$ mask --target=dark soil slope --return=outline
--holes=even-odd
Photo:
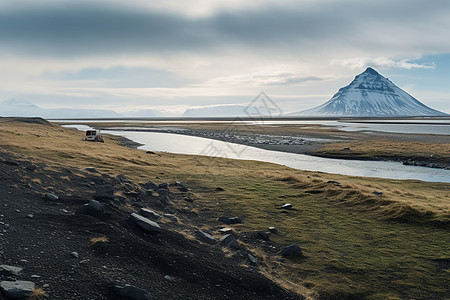
[[[158,222],[161,227],[160,233],[144,233],[130,219],[130,213],[142,207],[150,207],[163,214],[171,210],[164,206],[164,199],[170,202],[170,197],[178,197],[175,193],[163,199],[156,193],[142,192],[137,184],[122,178],[113,178],[95,171],[82,170],[56,165],[47,165],[23,156],[4,151],[0,149],[0,265],[9,265],[23,268],[19,275],[9,276],[0,274],[0,281],[24,280],[33,282],[48,294],[49,299],[133,299],[119,297],[113,291],[113,287],[129,285],[146,290],[153,299],[299,299],[303,298],[284,290],[257,272],[257,267],[241,267],[242,261],[235,258],[227,258],[219,245],[208,245],[191,238],[195,229],[178,221],[173,214],[161,218]],[[103,206],[104,212],[94,216],[74,213],[81,207],[95,197]],[[114,198],[100,197],[95,192],[98,187],[107,184],[112,185],[115,190]],[[91,245],[91,238],[107,238],[108,242],[99,242]],[[50,199],[46,193],[57,195],[59,199]],[[0,299],[6,299],[4,295],[0,293]]]

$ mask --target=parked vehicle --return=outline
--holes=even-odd
[[[104,142],[104,141],[100,132],[100,130],[88,130],[86,131],[85,140],[87,141]]]

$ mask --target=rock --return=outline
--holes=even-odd
[[[139,214],[147,218],[155,221],[160,219],[162,217],[159,214],[151,210],[145,208],[141,208],[139,211]]]
[[[35,287],[35,283],[28,281],[1,281],[0,284],[0,290],[5,294],[6,298],[13,299],[23,299],[28,297],[33,291]]]
[[[199,230],[195,232],[195,236],[200,240],[206,243],[213,245],[215,245],[217,241],[216,240],[213,236],[207,233],[200,230]]]
[[[232,234],[233,230],[233,229],[225,227],[225,228],[220,229],[219,232],[223,234]]]
[[[106,185],[100,185],[96,187],[96,196],[94,196],[98,199],[113,199],[114,197],[114,186],[108,184]]]
[[[270,233],[262,231],[258,231],[256,232],[258,237],[264,240],[269,240],[270,237]]]
[[[337,181],[332,180],[328,180],[330,181],[327,181],[327,183],[338,185],[341,185],[341,183]]]
[[[113,287],[113,290],[114,294],[120,297],[119,299],[140,300],[147,300],[151,299],[151,297],[149,293],[145,290],[132,286],[127,285],[125,286],[117,286],[117,285]]]
[[[169,187],[168,183],[162,183],[158,185],[159,189],[163,189],[168,190],[169,188]]]
[[[84,169],[87,171],[93,173],[98,173],[98,172],[95,168],[91,167],[88,167]]]
[[[157,194],[161,196],[168,197],[170,193],[171,192],[167,189],[160,189],[162,188],[159,189],[155,192],[159,193]]]
[[[174,282],[175,280],[176,279],[168,275],[166,275],[165,274],[164,279],[170,282]]]
[[[155,222],[148,219],[135,213],[130,214],[130,218],[134,221],[137,226],[145,232],[153,233],[161,231],[161,227]]]
[[[294,245],[287,246],[282,249],[281,254],[284,257],[303,257],[302,251],[300,247],[298,245],[292,244]]]
[[[28,170],[33,172],[34,171],[38,168],[37,167],[36,165],[29,165],[25,168]]]
[[[232,218],[225,216],[221,216],[223,217],[219,217],[218,220],[224,223],[229,225],[231,224],[235,224],[242,223],[242,219],[241,219],[238,217],[230,217]]]
[[[383,193],[379,191],[373,191],[373,194],[378,195],[382,195]]]
[[[2,162],[8,165],[17,166],[19,166],[19,163],[17,161],[9,159],[5,160]]]
[[[46,199],[50,200],[51,201],[56,201],[60,198],[59,197],[51,193],[46,193],[45,195]]]
[[[154,191],[158,190],[159,186],[154,183],[155,182],[149,181],[147,183],[140,185],[144,188],[150,190],[154,190]]]
[[[175,215],[171,214],[164,214],[164,217],[170,219],[171,221],[178,222],[178,219]]]
[[[240,245],[235,236],[231,234],[227,234],[220,239],[220,245],[231,248],[232,249],[238,250],[240,247]]]
[[[36,279],[43,277],[42,276],[34,274],[29,277]]]
[[[187,197],[183,199],[186,200],[184,201],[191,203],[195,201],[190,197]]]
[[[99,202],[95,200],[90,200],[89,203],[86,204],[78,209],[75,213],[77,214],[90,215],[95,217],[99,217],[103,215],[104,214],[104,210],[103,205]]]
[[[7,265],[0,265],[0,275],[11,276],[15,276],[19,275],[19,274],[22,270],[22,268],[20,267],[11,266]]]
[[[277,228],[274,227],[270,227],[268,228],[269,232],[273,233],[277,233],[278,232]]]
[[[28,218],[32,218],[35,216],[32,214],[27,214],[26,217]]]
[[[249,254],[247,255],[248,261],[251,263],[249,264],[256,265],[257,261],[255,257],[251,254]]]
[[[221,187],[217,187],[216,190],[217,191],[224,191],[225,189]]]
[[[76,252],[72,252],[70,253],[74,258],[78,258],[79,256],[80,255]]]
[[[120,184],[126,183],[128,181],[126,177],[123,175],[121,174],[115,177],[116,181]]]
[[[347,147],[343,148],[343,150],[350,151],[351,150],[350,147]]]
[[[293,204],[287,203],[283,205],[282,204],[281,209],[292,209],[293,206],[291,205]]]

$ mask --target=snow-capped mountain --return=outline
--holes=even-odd
[[[318,107],[291,114],[294,115],[329,116],[347,116],[370,117],[425,116],[446,116],[447,114],[428,107],[397,86],[388,79],[384,77],[372,68],[367,68],[364,72],[356,76],[354,80],[349,85],[342,88],[328,101]]]

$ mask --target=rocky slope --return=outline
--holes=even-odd
[[[252,233],[238,233],[219,240],[220,236],[231,232],[226,230],[218,231],[227,225],[219,221],[212,225],[215,231],[205,232],[199,229],[203,224],[191,224],[184,216],[186,209],[194,199],[189,187],[181,183],[153,183],[137,184],[122,176],[112,177],[98,172],[94,169],[77,169],[55,164],[51,165],[0,148],[0,266],[0,300],[13,298],[7,285],[20,283],[22,287],[39,288],[35,299],[41,299],[45,293],[49,299],[302,299],[303,297],[284,290],[258,272],[259,266],[265,262],[240,241]],[[225,256],[224,249],[235,254],[231,257]],[[274,250],[281,251],[280,245],[273,245]]]

